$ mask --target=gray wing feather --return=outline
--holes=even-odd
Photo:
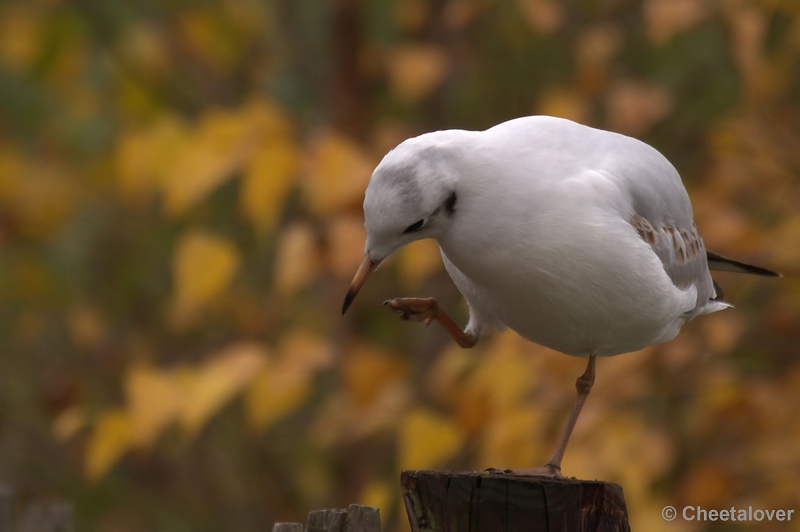
[[[657,150],[637,140],[616,136],[613,148],[615,156],[604,170],[613,175],[630,196],[632,212],[628,220],[644,241],[648,243],[660,260],[665,271],[677,288],[685,290],[693,285],[697,290],[697,300],[692,315],[701,311],[716,294],[709,270],[705,247],[694,223],[690,200],[677,171]]]
[[[714,287],[709,271],[704,244],[693,222],[688,228],[679,228],[669,225],[654,226],[645,218],[638,214],[634,214],[629,221],[645,242],[649,244],[661,261],[665,271],[676,287],[684,290],[694,285],[698,291],[697,307],[701,307],[709,300],[716,296]]]

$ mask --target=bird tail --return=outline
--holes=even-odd
[[[782,277],[781,274],[767,269],[737,261],[724,257],[712,252],[707,251],[707,258],[709,269],[719,271],[728,271],[732,272],[757,275],[771,277]]]

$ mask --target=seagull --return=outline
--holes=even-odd
[[[474,347],[483,333],[509,328],[530,341],[571,356],[589,358],[586,370],[576,381],[577,397],[553,456],[542,468],[490,471],[521,476],[561,477],[561,462],[575,424],[595,380],[596,358],[624,354],[673,339],[687,320],[731,307],[710,275],[712,269],[775,277],[780,274],[708,252],[695,224],[690,200],[676,169],[658,150],[636,139],[555,117],[531,116],[507,121],[484,131],[450,130],[431,132],[404,141],[386,155],[371,174],[363,205],[367,237],[364,256],[344,300],[343,315],[371,273],[392,253],[414,241],[427,238],[437,239],[445,268],[469,306],[469,320],[463,331],[433,298],[395,298],[384,303],[404,319],[429,324],[436,319],[462,348]]]

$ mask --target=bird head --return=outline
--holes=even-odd
[[[426,238],[438,238],[450,225],[458,200],[451,166],[447,162],[446,151],[436,137],[449,132],[439,132],[407,140],[385,156],[373,173],[366,191],[363,205],[367,235],[364,257],[345,298],[343,308],[343,315],[371,273],[393,252],[414,241]]]

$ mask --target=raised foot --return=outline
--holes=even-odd
[[[400,319],[424,323],[426,327],[435,319],[439,309],[438,304],[434,298],[395,298],[384,302],[383,305],[387,306],[400,316]]]
[[[547,464],[545,466],[536,468],[518,469],[505,469],[489,468],[485,470],[488,473],[522,477],[538,477],[554,479],[564,478],[561,472],[560,468]]]

